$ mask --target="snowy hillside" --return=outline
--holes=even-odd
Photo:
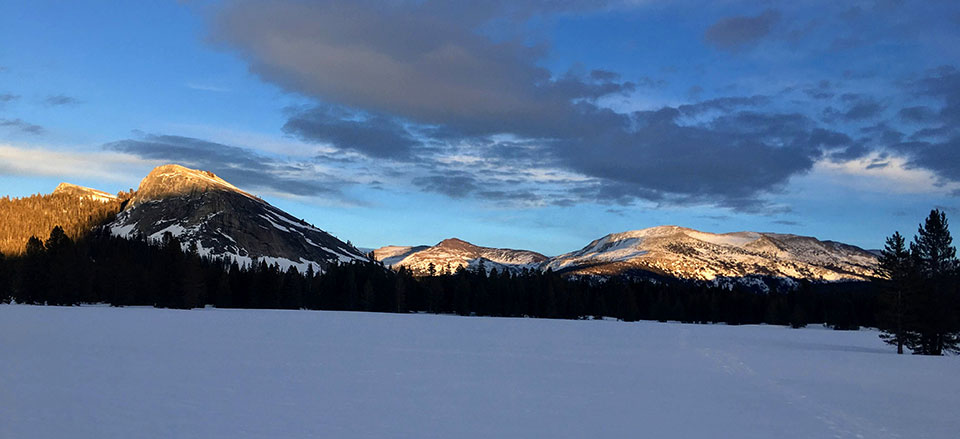
[[[420,275],[428,274],[430,265],[433,265],[437,273],[448,271],[452,272],[461,266],[467,269],[476,269],[482,260],[487,270],[497,269],[502,272],[503,270],[518,271],[525,268],[536,269],[548,258],[533,251],[481,247],[456,238],[451,238],[442,241],[436,245],[431,247],[422,246],[412,247],[386,246],[374,251],[374,257],[385,265],[394,268],[405,267],[414,273]]]
[[[53,194],[70,194],[78,197],[84,200],[89,200],[103,203],[112,202],[117,200],[116,196],[102,191],[72,184],[63,182],[54,189]]]
[[[853,246],[796,235],[748,232],[713,234],[675,226],[661,226],[652,228],[608,235],[592,242],[580,250],[552,258],[544,267],[576,274],[615,274],[638,270],[649,271],[687,279],[710,280],[729,277],[766,276],[820,281],[863,280],[875,275],[876,255]]]
[[[386,266],[390,267],[395,265],[411,254],[428,249],[430,246],[386,246],[373,250],[374,259],[381,262]]]
[[[194,170],[175,165],[166,165],[154,169],[141,183],[134,197],[114,221],[107,225],[112,234],[123,237],[144,236],[152,240],[160,240],[167,231],[179,239],[186,249],[193,243],[201,255],[231,258],[244,266],[264,261],[271,265],[277,263],[284,269],[294,265],[302,272],[312,265],[315,271],[331,263],[367,260],[362,252],[319,229],[237,188],[209,172]]]
[[[406,438],[707,438],[954,438],[960,430],[960,357],[898,356],[871,331],[842,332],[813,328],[794,330],[785,327],[701,325],[456,317],[452,316],[256,310],[174,310],[95,307],[44,307],[0,305],[0,437],[6,438],[365,438],[401,437]]]

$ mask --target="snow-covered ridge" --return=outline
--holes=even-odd
[[[714,234],[676,226],[660,226],[651,228],[607,235],[577,251],[558,256],[545,263],[543,268],[580,274],[616,274],[632,270],[645,270],[687,279],[707,280],[753,276],[763,276],[820,281],[865,280],[875,275],[876,255],[853,246],[814,238],[787,234],[744,232]]]
[[[78,196],[82,198],[100,202],[112,202],[117,200],[116,196],[102,191],[86,187],[63,182],[54,189],[53,194],[70,194]]]
[[[546,256],[532,251],[483,247],[455,238],[449,238],[432,247],[422,246],[413,247],[399,246],[386,246],[374,251],[374,257],[389,267],[396,269],[404,267],[416,274],[424,275],[429,274],[431,263],[435,273],[452,272],[462,266],[466,269],[476,269],[482,261],[485,268],[489,271],[495,268],[499,271],[519,271],[525,269],[538,269],[543,262],[547,260]]]

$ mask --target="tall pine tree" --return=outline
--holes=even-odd
[[[887,343],[896,345],[898,354],[903,354],[903,348],[912,334],[907,331],[908,325],[905,314],[906,302],[908,300],[911,284],[914,280],[912,258],[906,246],[905,239],[898,231],[894,234],[886,239],[885,247],[882,251],[878,263],[879,273],[885,294],[885,303],[887,310],[881,318],[881,338]]]
[[[928,355],[941,355],[946,351],[958,351],[958,343],[957,296],[957,265],[956,250],[952,245],[952,238],[948,229],[948,223],[944,212],[934,209],[920,227],[911,245],[911,254],[918,273],[917,291],[911,301],[911,307],[915,320],[915,328],[919,335],[918,339],[912,341],[910,348],[916,353]]]

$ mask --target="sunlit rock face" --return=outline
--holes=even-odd
[[[82,200],[87,200],[105,203],[114,202],[118,200],[116,196],[105,192],[90,188],[64,182],[59,184],[54,190],[52,194],[56,195],[59,194],[74,196],[79,198]]]
[[[821,241],[815,238],[786,234],[747,232],[716,234],[675,226],[662,226],[607,235],[592,242],[580,250],[552,258],[544,267],[565,273],[591,275],[605,275],[626,273],[632,271],[646,271],[686,279],[707,280],[759,276],[820,281],[868,280],[875,275],[877,259],[874,254],[854,246],[831,241]]]
[[[311,265],[316,272],[333,263],[366,260],[362,252],[327,233],[239,189],[210,172],[189,169],[178,165],[165,165],[154,169],[141,183],[135,195],[114,221],[107,225],[112,234],[128,238],[141,237],[153,240],[161,239],[167,232],[179,239],[185,249],[195,245],[200,255],[230,258],[244,266],[265,261],[270,265],[275,263],[286,269],[292,266],[304,271]]]
[[[413,247],[391,246],[383,247],[374,251],[374,257],[385,265],[397,269],[404,267],[417,275],[429,275],[431,263],[435,274],[455,271],[460,267],[473,270],[477,269],[482,262],[486,270],[491,270],[519,272],[525,269],[536,270],[549,258],[533,251],[483,247],[455,238],[451,238],[442,241],[434,246],[421,246]]]

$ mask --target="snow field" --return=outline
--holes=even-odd
[[[277,437],[398,438],[658,437],[815,438],[953,438],[960,432],[960,360],[956,357],[898,356],[871,331],[839,332],[816,328],[796,330],[772,326],[681,325],[650,322],[573,321],[337,312],[203,309],[186,311],[145,308],[0,306],[0,438],[168,438],[273,438]]]

